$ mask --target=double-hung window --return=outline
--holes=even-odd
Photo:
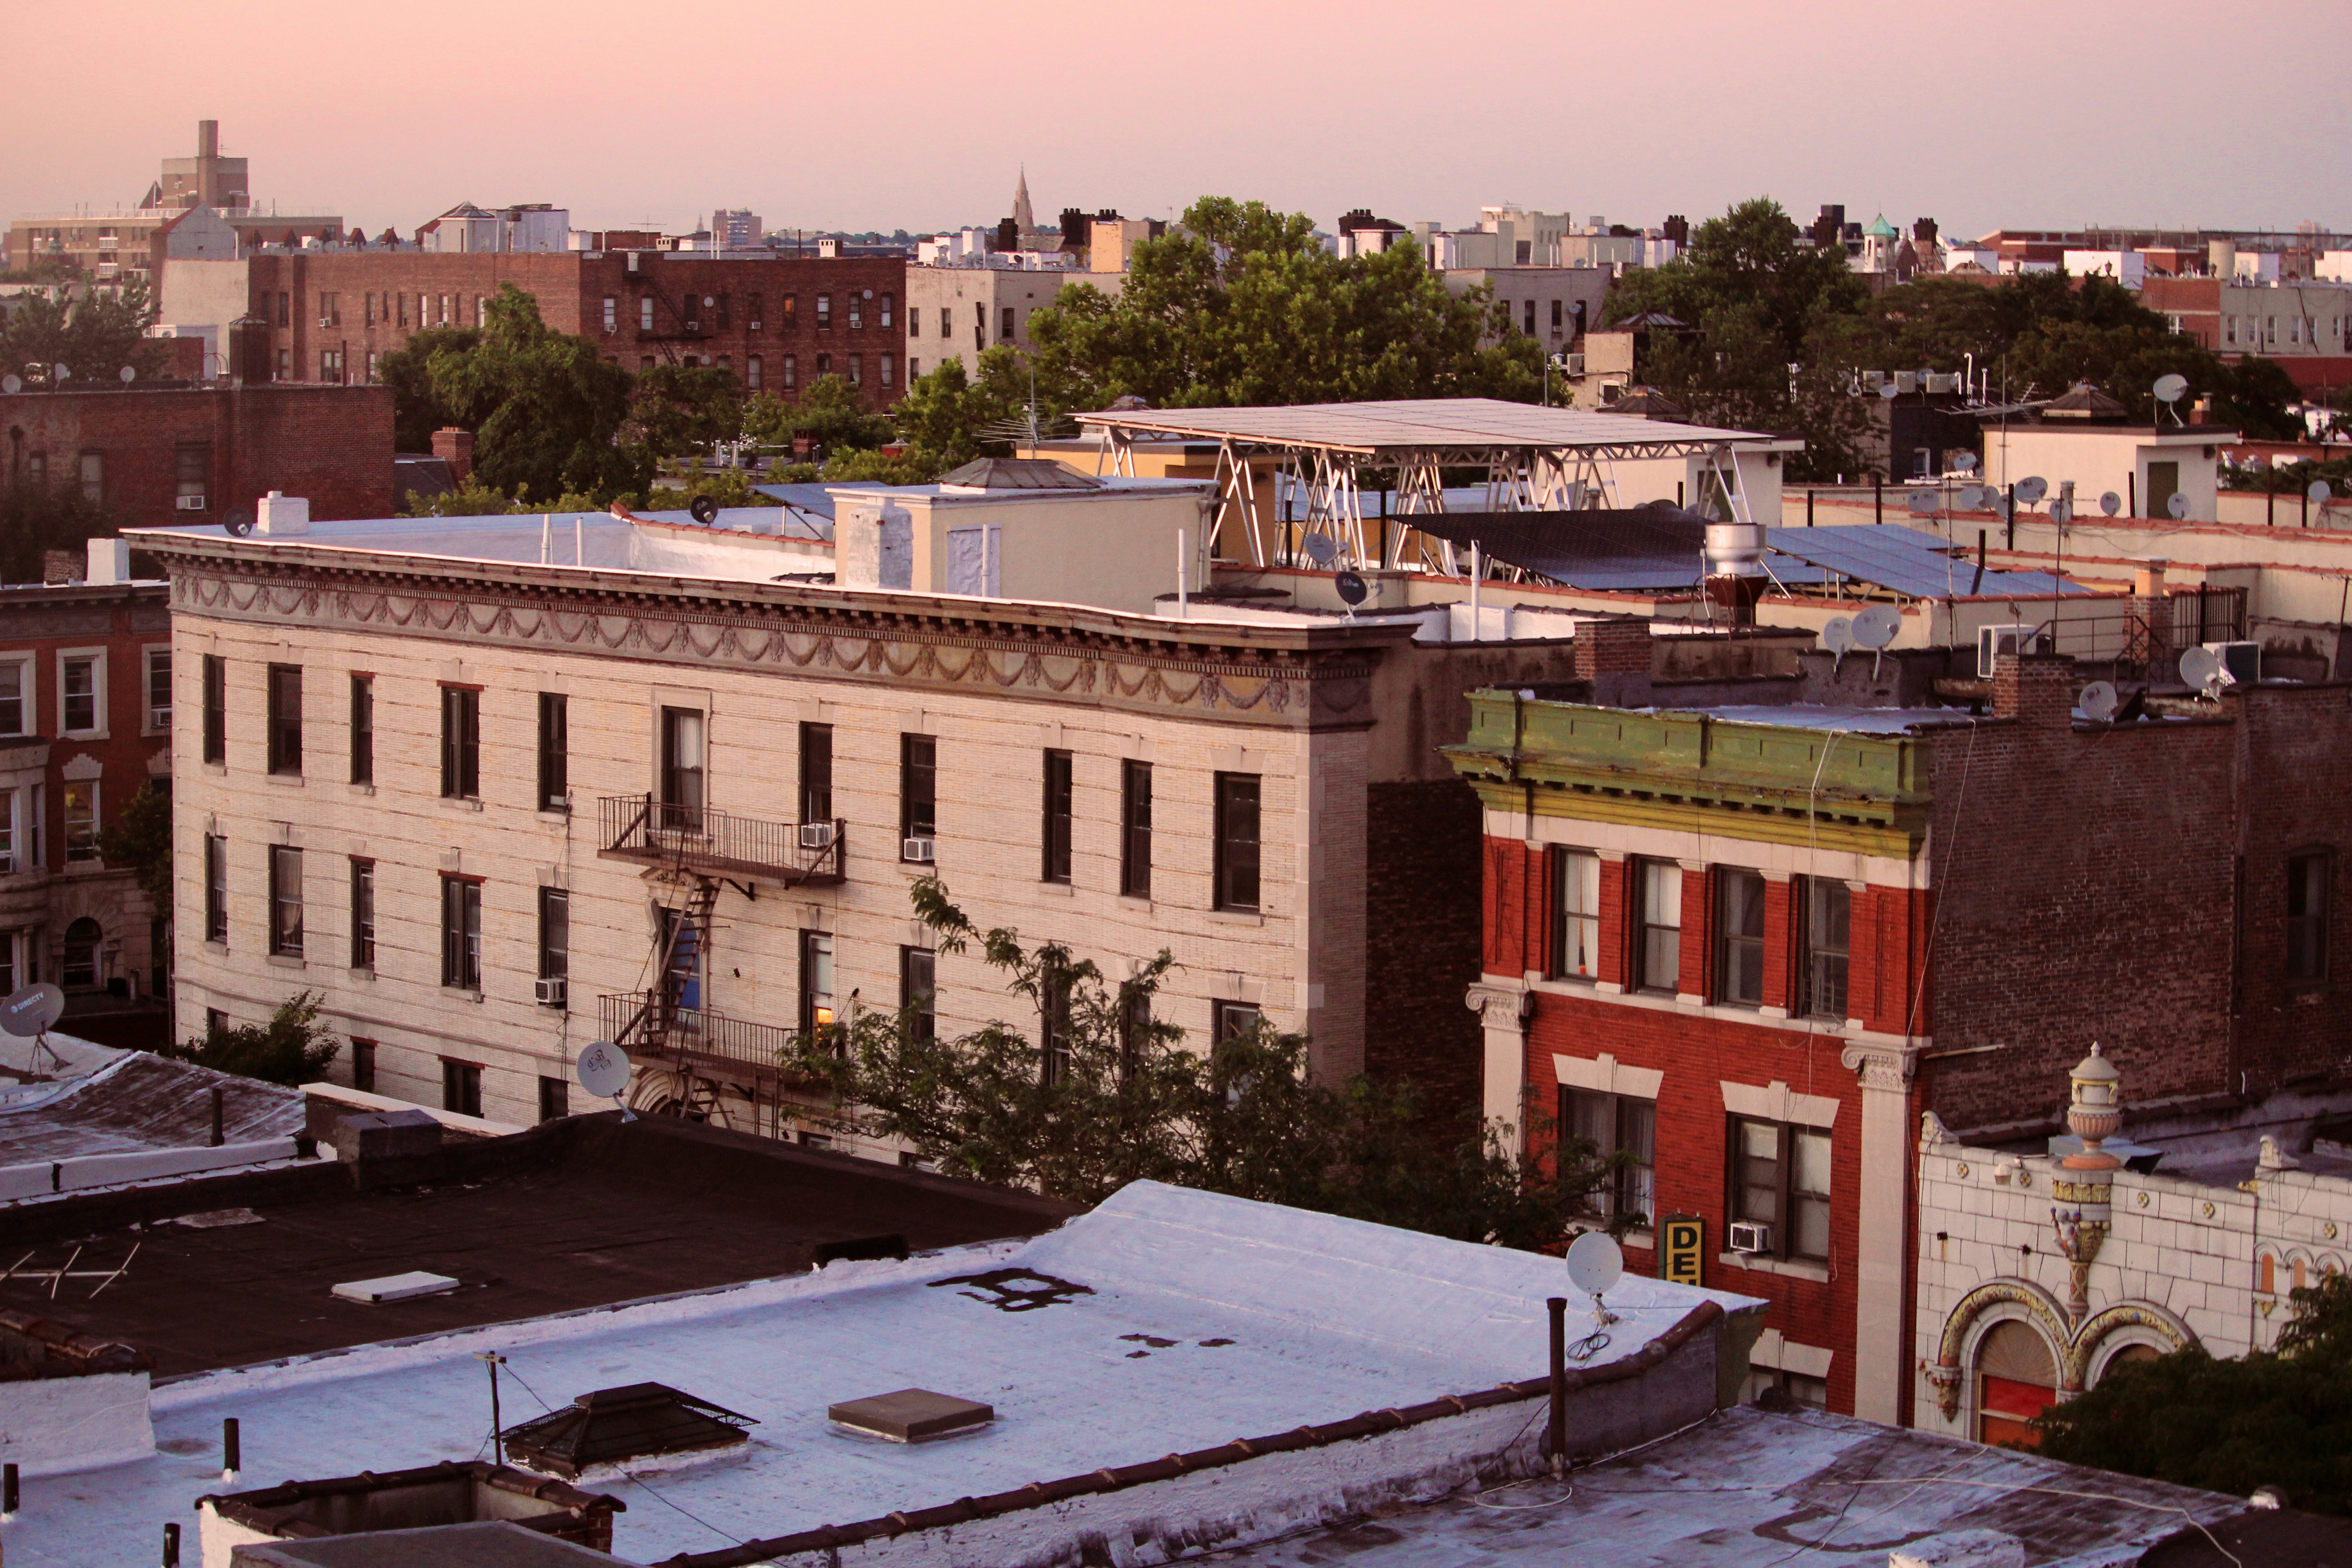
[[[299,776],[302,771],[302,673],[299,666],[275,664],[268,666],[268,771],[274,774]]]
[[[372,784],[373,781],[373,676],[365,674],[355,674],[350,677],[350,783],[356,784]]]
[[[929,850],[917,851],[915,846],[934,844],[937,834],[937,743],[934,736],[901,734],[900,777],[902,858],[928,858]]]
[[[167,733],[170,728],[173,711],[172,654],[168,647],[146,649],[145,664],[146,712],[143,729],[150,733]]]
[[[560,1006],[567,1005],[569,931],[569,892],[563,888],[541,887],[538,894],[538,976],[541,981],[565,983],[541,986],[541,999],[546,1005]]]
[[[1553,978],[1599,979],[1600,857],[1589,851],[1557,848],[1552,852],[1555,906],[1550,971]]]
[[[1635,1225],[1647,1225],[1654,1216],[1656,1106],[1654,1100],[1562,1087],[1560,1091],[1559,1127],[1567,1136],[1587,1142],[1602,1157],[1622,1157],[1592,1198],[1603,1218],[1629,1217]]]
[[[538,696],[538,810],[562,813],[569,808],[568,758],[568,700],[564,694],[543,692]]]
[[[350,862],[350,925],[351,929],[350,964],[352,969],[372,971],[375,965],[374,861],[353,858]]]
[[[0,658],[0,737],[18,737],[30,733],[32,729],[32,676],[29,658]]]
[[[1072,754],[1067,751],[1049,750],[1044,753],[1044,794],[1042,810],[1042,881],[1067,885],[1072,881],[1072,843],[1074,792]]]
[[[1736,1005],[1760,1005],[1764,995],[1765,914],[1767,882],[1761,874],[1752,870],[1723,868],[1717,871],[1717,1000]]]
[[[64,845],[68,863],[95,862],[100,859],[99,836],[100,825],[100,780],[68,780],[63,786]]]
[[[480,691],[469,687],[445,686],[441,688],[442,720],[440,794],[444,798],[472,799],[479,798],[479,721]]]
[[[1045,976],[1040,1014],[1041,1081],[1050,1085],[1065,1079],[1070,1072],[1072,1049],[1072,976],[1061,971]]]
[[[207,654],[202,658],[202,703],[203,709],[202,759],[205,763],[219,765],[226,762],[226,664],[223,656]]]
[[[219,835],[206,835],[204,841],[205,913],[205,941],[225,943],[228,939],[227,889],[227,841]]]
[[[1152,771],[1150,763],[1129,760],[1121,764],[1120,842],[1120,893],[1130,898],[1150,899],[1151,887]]]
[[[463,1115],[479,1117],[482,1111],[482,1068],[478,1065],[443,1058],[444,1110]]]
[[[799,729],[799,822],[805,824],[833,822],[833,728],[830,724],[803,721]]]
[[[101,729],[99,685],[100,663],[95,655],[66,656],[59,660],[61,700],[60,729],[64,734],[95,733]]]
[[[804,929],[800,934],[800,1024],[803,1034],[812,1039],[833,1026],[836,1017],[834,1002],[834,939],[830,932]]]
[[[1832,1146],[1830,1133],[1810,1128],[1748,1118],[1734,1118],[1731,1124],[1729,1209],[1731,1220],[1768,1226],[1766,1255],[1827,1262],[1831,1245]]]
[[[1261,900],[1261,779],[1259,775],[1219,773],[1214,778],[1214,902],[1217,909],[1247,911],[1258,910]]]
[[[300,957],[304,950],[304,901],[302,850],[290,846],[272,845],[269,850],[269,951],[273,955]]]
[[[2285,972],[2290,982],[2315,983],[2328,978],[2332,868],[2330,853],[2317,849],[2291,856],[2287,862]]]
[[[1802,883],[1802,1011],[1805,1016],[1843,1020],[1849,1016],[1849,973],[1852,889],[1841,879],[1807,877]]]
[[[1671,994],[1678,990],[1680,964],[1682,870],[1677,863],[1668,860],[1644,859],[1635,862],[1635,988]]]
[[[900,1004],[907,1037],[911,1043],[932,1040],[936,1030],[936,955],[933,950],[915,945],[900,948]]]
[[[442,879],[442,985],[457,989],[478,991],[481,988],[482,883],[478,879],[444,875]]]
[[[660,711],[661,750],[661,824],[666,829],[700,832],[706,798],[705,750],[706,715],[699,708],[665,707]]]

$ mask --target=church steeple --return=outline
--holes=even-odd
[[[1035,229],[1034,216],[1030,195],[1025,179],[1025,164],[1023,164],[1018,179],[1013,205],[1012,216],[1018,229],[1024,236],[1032,232]]]

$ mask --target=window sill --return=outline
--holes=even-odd
[[[1048,896],[1070,898],[1075,897],[1075,889],[1073,884],[1067,882],[1045,880],[1039,883],[1039,890]]]
[[[485,999],[484,994],[480,989],[446,984],[440,988],[446,993],[452,994],[459,999],[480,1005]]]
[[[274,787],[306,788],[306,779],[299,773],[273,773],[264,776],[266,784]]]
[[[349,978],[355,982],[372,984],[376,980],[376,971],[371,966],[352,966],[347,972]]]
[[[97,875],[104,872],[106,868],[102,860],[92,858],[82,859],[68,859],[63,868],[62,874],[68,876]]]
[[[105,730],[79,730],[62,731],[58,738],[60,742],[104,742],[110,739],[110,732]]]
[[[270,966],[296,970],[301,970],[306,967],[304,958],[299,954],[269,953],[265,955],[266,961]]]
[[[353,783],[347,785],[348,793],[353,796],[373,797],[376,795],[376,786],[372,783]]]
[[[437,798],[445,808],[468,810],[480,813],[484,808],[481,797],[458,797],[443,795]]]
[[[1152,900],[1147,896],[1121,894],[1115,896],[1118,906],[1143,913],[1150,913],[1154,908]]]
[[[226,777],[227,768],[225,763],[206,761],[200,763],[202,770],[209,775],[219,777]]]
[[[1828,1266],[1794,1259],[1780,1259],[1759,1254],[1724,1251],[1717,1254],[1717,1263],[1722,1266],[1824,1283],[1830,1282],[1831,1275]]]
[[[1251,927],[1262,927],[1265,923],[1264,911],[1250,911],[1229,910],[1212,910],[1205,912],[1208,920],[1214,923]]]
[[[536,809],[535,815],[551,823],[568,822],[573,814],[569,805],[554,806],[542,805]]]

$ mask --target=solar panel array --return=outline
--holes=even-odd
[[[1989,570],[1980,573],[1973,562],[1962,559],[1960,549],[1935,533],[1895,524],[1860,524],[1801,528],[1773,528],[1766,536],[1771,551],[1842,577],[1910,597],[1935,598],[1970,595],[2041,596],[2092,591],[2046,572]]]

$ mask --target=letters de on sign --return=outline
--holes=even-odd
[[[1705,1222],[1697,1216],[1670,1215],[1659,1223],[1659,1278],[1689,1286],[1701,1286]]]

